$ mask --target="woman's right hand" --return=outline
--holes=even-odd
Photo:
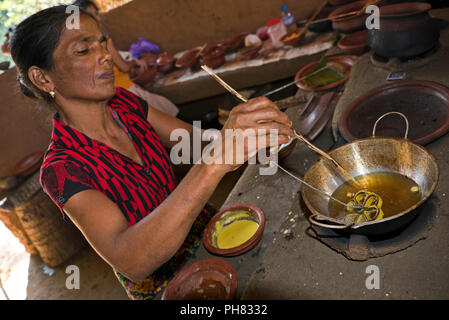
[[[259,97],[250,100],[233,108],[221,132],[221,149],[218,144],[215,146],[212,158],[222,163],[220,164],[208,162],[224,173],[235,170],[252,157],[256,155],[259,150],[269,148],[275,148],[282,144],[288,143],[295,133],[292,127],[292,122],[285,113],[281,112],[279,108],[271,101],[267,98],[263,97]],[[276,135],[270,139],[270,133],[277,133],[277,140]]]

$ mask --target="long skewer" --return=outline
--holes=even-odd
[[[305,138],[299,134],[295,132],[295,138],[303,142],[310,148],[332,162],[341,172],[343,175],[357,185],[361,186],[339,163],[328,154],[312,144]],[[204,70],[220,83],[223,87],[243,102],[245,103],[249,101],[229,85],[217,75],[208,67],[204,65],[200,66]]]

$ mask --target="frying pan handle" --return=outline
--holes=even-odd
[[[407,139],[409,128],[409,123],[407,118],[404,114],[399,112],[393,111],[394,112],[389,112],[384,114],[376,120],[375,124],[374,125],[372,133],[372,137],[375,137],[376,129],[378,122],[385,117],[392,114],[397,114],[403,117],[406,123],[406,129],[404,138]]]
[[[327,219],[325,216],[324,216],[316,214],[308,216],[308,219],[310,223],[318,226],[333,229],[346,229],[353,225],[352,224],[342,224],[338,225],[339,222]],[[337,224],[328,224],[321,222],[317,221],[319,220],[323,220],[330,221]]]

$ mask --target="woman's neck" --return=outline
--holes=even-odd
[[[107,101],[103,101],[99,102],[77,103],[64,104],[68,107],[59,107],[59,114],[62,122],[94,139],[102,140],[106,137],[110,136],[114,136],[117,128],[117,125],[112,116]]]

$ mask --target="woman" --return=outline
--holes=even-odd
[[[115,47],[113,41],[109,38],[107,43],[109,52],[110,52],[114,63],[115,82],[116,86],[122,87],[130,91],[145,100],[149,104],[161,111],[173,116],[175,116],[179,113],[179,109],[167,98],[157,94],[151,93],[140,86],[132,82],[129,77],[129,73],[132,68],[140,68],[140,72],[145,72],[148,68],[147,62],[143,59],[137,59],[125,60]],[[99,13],[99,9],[95,2],[90,0],[76,0],[73,4],[83,10],[90,14],[101,24],[101,17]]]
[[[26,95],[43,99],[56,109],[52,138],[41,169],[41,183],[44,190],[61,210],[80,230],[93,248],[113,269],[130,297],[134,299],[153,298],[168,276],[165,267],[178,257],[180,251],[187,250],[183,246],[200,212],[224,175],[240,166],[236,163],[222,164],[196,163],[176,187],[169,158],[164,147],[171,147],[178,142],[169,140],[172,130],[182,128],[192,133],[192,126],[155,109],[127,90],[115,87],[112,58],[106,47],[107,40],[101,32],[96,20],[86,13],[81,12],[79,29],[65,29],[66,6],[62,5],[43,10],[27,18],[16,27],[12,39],[12,56],[17,66],[20,86]],[[288,142],[293,133],[289,118],[266,98],[257,98],[234,108],[223,129],[254,129],[263,137],[267,136],[259,129],[278,130],[279,140],[274,146]],[[244,149],[244,159],[254,150]],[[215,154],[224,158],[226,149]]]

